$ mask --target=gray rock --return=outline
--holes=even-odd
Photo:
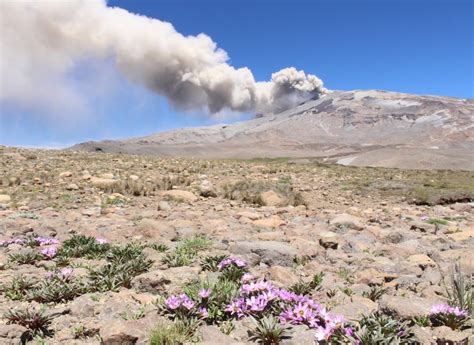
[[[211,345],[222,345],[227,344],[232,345],[243,344],[235,340],[231,337],[221,332],[217,326],[213,325],[203,325],[198,331],[201,335],[201,339],[200,344]]]
[[[437,327],[433,329],[433,335],[436,339],[436,344],[440,344],[446,345],[444,344],[455,345],[468,345],[469,337],[473,334],[469,330],[463,331],[455,331],[450,328],[446,326],[440,326],[442,327]]]
[[[436,301],[434,301],[418,297],[412,297],[408,298],[396,296],[383,295],[379,302],[381,310],[387,313],[404,319],[407,318],[411,318],[419,316],[425,316],[429,314],[432,305],[436,303]]]
[[[156,271],[147,272],[137,276],[133,278],[132,282],[132,286],[135,290],[139,292],[156,293],[160,294],[165,292],[167,287],[172,281],[164,274],[162,270],[154,270]]]
[[[253,253],[259,255],[262,262],[268,265],[272,265],[291,266],[295,257],[298,253],[293,247],[285,243],[276,241],[256,241],[254,242],[242,241],[234,244],[229,248],[230,252],[234,254],[240,255]]]

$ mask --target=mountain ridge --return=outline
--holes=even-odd
[[[317,100],[312,100],[278,114],[265,114],[250,120],[223,125],[179,129],[140,137],[114,141],[88,142],[75,145],[69,149],[75,150],[206,158],[247,158],[306,157],[352,165],[390,167],[416,169],[441,169],[474,170],[472,155],[474,148],[474,100],[440,96],[423,96],[378,90],[354,90],[350,91],[332,91]]]

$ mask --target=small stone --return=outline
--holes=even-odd
[[[416,254],[409,257],[408,257],[406,261],[411,265],[416,265],[423,269],[425,269],[428,267],[434,267],[437,265],[436,264],[431,258],[424,254]]]
[[[333,232],[329,231],[324,231],[319,234],[320,238],[319,243],[321,246],[327,249],[337,249],[340,243],[341,243],[341,239],[339,235]]]
[[[11,201],[11,197],[8,195],[4,194],[0,194],[0,203],[9,203]]]
[[[72,190],[77,190],[80,188],[76,185],[78,184],[72,183],[71,183],[67,185],[66,188],[66,189],[71,191]]]
[[[262,193],[260,195],[264,205],[269,206],[284,206],[285,202],[283,198],[282,198],[275,192],[270,190]]]
[[[347,214],[343,213],[345,214],[340,214],[335,217],[330,222],[331,225],[347,227],[348,228],[356,230],[362,230],[363,228],[362,221],[360,218]]]
[[[73,176],[71,175],[73,174],[69,171],[64,171],[66,172],[61,172],[59,175],[60,178],[65,178]]]
[[[188,191],[178,190],[170,190],[168,191],[162,192],[161,195],[163,197],[167,197],[171,199],[179,201],[194,202],[198,199],[197,196],[192,193]]]

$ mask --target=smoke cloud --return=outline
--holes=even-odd
[[[291,67],[273,73],[270,81],[257,82],[248,67],[236,68],[228,64],[229,59],[226,52],[218,47],[208,35],[185,36],[177,32],[170,23],[134,14],[120,8],[109,7],[102,0],[34,1],[18,1],[0,1],[0,101],[31,108],[52,111],[63,107],[80,109],[86,105],[68,79],[68,73],[82,61],[93,59],[113,61],[121,75],[131,82],[139,84],[154,92],[164,96],[177,108],[187,110],[206,110],[213,113],[229,110],[235,112],[276,112],[284,110],[310,98],[316,98],[325,92],[322,81],[317,77]]]

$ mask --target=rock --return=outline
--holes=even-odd
[[[271,190],[261,193],[260,196],[265,206],[284,206],[285,202],[286,201],[275,192]]]
[[[230,252],[238,255],[255,253],[260,256],[262,262],[270,266],[274,265],[291,266],[295,257],[298,253],[293,247],[285,243],[276,241],[256,241],[252,242],[244,241],[234,243],[229,249]]]
[[[159,202],[158,206],[158,210],[164,211],[168,211],[172,209],[171,208],[170,204],[166,201],[163,200]]]
[[[420,221],[414,221],[410,223],[410,230],[425,233],[433,233],[435,230],[435,225]]]
[[[254,225],[269,228],[275,228],[285,224],[285,221],[280,218],[279,216],[275,215],[268,218],[255,220],[253,223]]]
[[[0,203],[5,203],[5,204],[10,202],[11,201],[11,197],[8,195],[4,194],[0,194]]]
[[[90,295],[86,294],[78,297],[73,300],[69,305],[70,311],[71,316],[74,316],[80,318],[93,317],[95,314],[95,308],[99,305],[92,300]]]
[[[91,183],[94,187],[103,188],[111,187],[118,184],[119,182],[119,180],[114,179],[110,178],[92,177],[91,176],[90,181]]]
[[[217,193],[214,186],[210,181],[206,180],[205,180],[201,182],[199,186],[199,194],[204,197],[217,197]]]
[[[468,231],[463,231],[452,233],[448,235],[449,238],[456,242],[462,242],[474,237],[474,230],[466,230]]]
[[[215,345],[236,345],[241,343],[236,341],[231,337],[221,332],[217,326],[213,325],[205,325],[200,327],[198,331],[201,335],[201,340],[198,344]]]
[[[455,331],[450,328],[446,326],[439,327],[435,327],[432,332],[437,344],[443,345],[448,344],[459,345],[464,344],[468,345],[469,336],[473,334],[469,330],[463,331]]]
[[[197,196],[192,193],[188,191],[178,190],[168,190],[170,191],[165,191],[161,193],[161,196],[167,198],[173,199],[173,200],[189,202],[194,202],[198,199]]]
[[[407,263],[411,265],[415,265],[421,267],[419,268],[425,269],[428,267],[434,267],[437,265],[436,264],[431,258],[424,254],[415,254],[417,255],[412,255],[406,259]]]
[[[361,297],[356,297],[353,301],[339,305],[332,309],[332,313],[339,315],[343,315],[345,319],[351,321],[355,321],[360,319],[362,315],[370,314],[371,313],[378,309],[378,304],[367,298]]]
[[[282,286],[286,286],[284,287],[290,286],[298,282],[298,277],[293,271],[293,270],[287,267],[278,266],[276,265],[277,266],[273,266],[268,270],[270,280],[274,280]]]
[[[396,316],[400,318],[407,319],[419,316],[425,316],[429,314],[432,305],[436,303],[430,300],[418,297],[412,297],[408,298],[396,296],[383,295],[379,301],[380,309],[392,315]]]
[[[71,175],[73,174],[69,171],[64,171],[66,172],[61,172],[59,175],[60,178],[65,178],[73,176]]]
[[[330,224],[339,227],[345,227],[356,230],[362,230],[363,228],[362,221],[360,218],[347,214],[343,213],[345,214],[340,214],[338,215],[330,221]]]
[[[67,185],[66,188],[66,189],[70,191],[74,190],[78,190],[80,188],[76,185],[78,184],[72,183],[71,183]]]
[[[280,344],[285,345],[315,345],[315,334],[314,330],[310,329],[306,326],[301,325],[297,325],[292,327],[291,332],[289,332],[291,337],[289,339],[285,339],[280,342]]]
[[[238,213],[237,212],[236,218],[239,219],[243,217],[243,218],[247,218],[251,220],[257,220],[263,217],[259,214],[254,212],[243,211]]]
[[[104,173],[100,175],[101,178],[106,179],[114,179],[114,174],[112,173]]]
[[[149,239],[153,238],[154,239],[162,238],[171,241],[177,239],[178,235],[175,228],[164,222],[152,219],[141,219],[137,226],[137,232],[144,237]]]
[[[167,286],[171,283],[170,279],[166,277],[162,270],[154,270],[156,271],[147,272],[137,276],[133,278],[131,284],[134,289],[138,292],[144,292],[148,293],[161,294],[166,292]]]
[[[135,181],[139,180],[139,177],[136,175],[130,175],[129,178],[130,180]]]
[[[21,326],[16,324],[4,325],[6,324],[0,324],[0,343],[7,345],[14,345],[26,343],[30,333],[27,328]]]
[[[138,337],[136,334],[136,329],[130,327],[125,320],[112,320],[107,322],[107,324],[100,328],[100,336],[102,340],[102,345],[133,345],[137,343]]]
[[[319,234],[320,238],[319,240],[319,244],[323,247],[327,249],[337,249],[342,240],[340,236],[337,234],[333,232],[329,231],[324,231],[320,233]]]
[[[428,345],[432,344],[433,339],[431,334],[428,328],[421,327],[417,325],[416,325],[412,327],[412,331],[414,336],[415,343],[417,344],[424,345]]]

